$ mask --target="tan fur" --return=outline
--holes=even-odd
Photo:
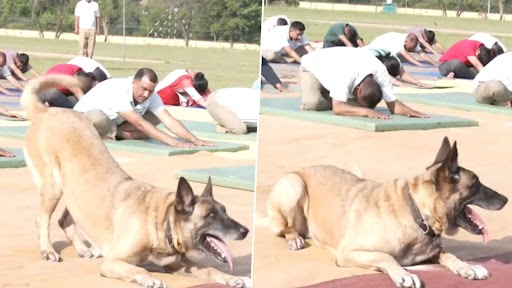
[[[267,205],[267,217],[259,220],[259,224],[265,224],[277,235],[285,237],[290,250],[304,249],[304,238],[309,238],[335,253],[337,266],[354,266],[384,272],[389,275],[398,287],[422,287],[419,279],[402,268],[427,261],[441,264],[453,272],[470,279],[484,279],[490,276],[484,267],[466,264],[452,255],[444,251],[439,242],[421,232],[411,213],[405,195],[409,191],[427,223],[439,234],[444,233],[452,235],[458,230],[455,220],[463,202],[473,197],[471,186],[475,185],[477,176],[472,172],[457,165],[456,143],[451,148],[446,138],[434,163],[423,173],[408,180],[399,179],[381,183],[359,177],[352,173],[338,167],[327,165],[310,166],[284,175],[278,180],[270,194]],[[486,209],[499,210],[506,204],[507,198],[482,185],[490,195]],[[447,167],[457,167],[457,175],[448,172]],[[459,179],[457,183],[450,182],[447,175]]]
[[[78,87],[81,83],[72,76],[54,75],[39,78],[29,83],[23,93],[21,103],[32,123],[27,132],[24,152],[27,163],[41,196],[41,213],[37,221],[42,256],[45,260],[60,261],[60,257],[52,246],[49,233],[50,218],[61,198],[65,201],[66,208],[58,222],[81,257],[94,258],[104,256],[104,261],[101,268],[101,276],[135,282],[146,287],[166,287],[165,283],[152,277],[148,271],[136,265],[149,260],[174,272],[193,276],[238,287],[249,287],[250,281],[244,277],[231,276],[209,267],[201,267],[189,261],[186,257],[189,253],[197,254],[195,232],[206,220],[207,215],[215,203],[212,197],[198,197],[194,204],[194,212],[188,217],[178,215],[176,193],[158,189],[152,185],[134,179],[125,172],[113,158],[91,123],[79,113],[70,109],[49,108],[42,104],[36,94],[51,86]],[[87,247],[78,237],[76,225],[80,227],[95,246]],[[182,193],[192,198],[193,194],[186,180],[180,179],[178,190],[188,190]],[[224,236],[229,239],[237,238],[226,231]],[[205,189],[211,196],[211,183]],[[171,230],[166,229],[166,223],[170,223]],[[185,272],[183,265],[190,269]],[[175,245],[169,246],[169,241]]]

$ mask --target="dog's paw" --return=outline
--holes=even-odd
[[[101,251],[93,249],[91,249],[85,248],[87,249],[77,250],[78,255],[82,258],[93,259],[101,258],[102,256]]]
[[[417,276],[413,274],[406,272],[402,274],[395,277],[391,277],[396,286],[400,288],[420,288],[422,287],[421,282]]]
[[[145,287],[143,288],[167,288],[167,286],[163,281],[156,279],[152,279],[144,282],[143,286]]]
[[[457,269],[456,273],[462,277],[472,280],[484,280],[490,277],[490,274],[483,266],[479,265],[471,265],[467,264]]]
[[[302,237],[298,236],[296,237],[287,239],[288,248],[293,251],[295,251],[303,249],[305,246],[305,241]]]
[[[250,278],[248,277],[235,277],[231,279],[230,279],[227,284],[231,287],[242,288],[251,288],[252,286],[252,282]]]
[[[52,251],[42,250],[41,252],[41,256],[43,260],[47,261],[56,262],[60,262],[61,260],[60,256],[59,255],[56,251]]]

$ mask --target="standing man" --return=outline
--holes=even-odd
[[[82,0],[77,3],[75,10],[75,17],[74,32],[79,35],[79,54],[86,57],[93,58],[93,56],[96,40],[96,36],[100,34],[100,20],[99,7],[96,1],[90,0]]]

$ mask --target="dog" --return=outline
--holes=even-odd
[[[397,287],[423,287],[417,276],[406,271],[404,267],[422,263],[437,263],[465,278],[477,280],[490,278],[489,272],[483,266],[467,264],[445,250],[441,243],[441,234],[454,235],[461,228],[473,234],[482,235],[486,244],[488,238],[487,229],[483,221],[468,205],[475,205],[488,210],[501,210],[509,199],[481,183],[477,174],[458,165],[458,153],[456,140],[452,146],[445,136],[434,162],[424,172],[408,180],[402,179],[381,183],[362,178],[350,172],[335,166],[325,165],[309,166],[284,175],[274,185],[268,199],[266,216],[255,223],[271,229],[277,236],[285,237],[289,250],[299,250],[304,248],[304,238],[310,238],[316,243],[329,249],[335,255],[337,267],[358,267],[387,273]]]
[[[234,287],[251,287],[250,278],[230,275],[209,267],[197,265],[192,259],[211,257],[228,264],[233,272],[233,259],[225,240],[244,240],[250,230],[227,215],[225,207],[213,198],[211,179],[207,183],[201,195],[195,195],[190,185],[184,177],[179,178],[176,192],[167,191],[133,178],[124,171],[111,155],[94,127],[81,113],[68,109],[46,107],[40,100],[37,94],[51,87],[76,87],[80,85],[74,77],[62,75],[47,75],[32,81],[26,86],[21,98],[21,104],[32,122],[27,131],[24,152],[25,159],[41,196],[41,211],[36,221],[42,259],[58,263],[62,259],[52,246],[49,233],[50,219],[60,199],[64,199],[66,207],[58,222],[80,257],[89,258],[104,257],[100,276],[138,283],[140,286],[156,288],[168,287],[166,283],[153,277],[148,271],[137,265],[149,262],[162,266],[165,271],[197,277],[213,282],[225,284]],[[93,243],[92,247],[85,246],[77,234],[78,226]]]

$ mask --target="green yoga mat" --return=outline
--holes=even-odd
[[[397,98],[405,102],[411,102],[435,106],[467,111],[479,111],[512,116],[512,109],[510,108],[477,103],[472,94],[459,92],[451,92],[447,93],[423,94],[417,94],[397,93]]]
[[[215,147],[180,148],[171,147],[152,140],[126,140],[116,141],[106,140],[105,143],[107,147],[113,150],[118,150],[148,154],[166,156],[181,155],[192,154],[200,151],[221,152],[219,151],[228,152],[235,152],[250,149],[249,145],[224,142],[214,142],[219,146]],[[27,126],[0,126],[0,136],[20,139],[24,139],[27,130]]]
[[[12,148],[7,147],[3,147],[1,148],[5,150],[15,154],[17,156],[15,157],[0,157],[0,168],[17,168],[26,167],[26,163],[24,157],[22,149]]]
[[[213,185],[250,191],[254,191],[255,175],[255,165],[244,165],[242,166],[216,167],[203,169],[180,170],[176,172],[176,178],[183,177],[192,182],[204,183],[206,184],[210,175]]]
[[[285,93],[280,91],[269,84],[264,84],[261,90],[267,93],[275,94],[280,93]],[[287,84],[283,84],[286,88],[294,92],[301,92],[300,87],[299,85]]]
[[[247,134],[239,135],[228,133],[217,132],[217,123],[184,120],[179,121],[190,131],[198,138],[205,137],[203,138],[216,139],[226,141],[244,141],[255,142],[257,138],[257,132],[252,132]],[[161,123],[157,127],[164,132],[169,133],[169,130],[165,128]]]
[[[463,127],[478,126],[478,122],[473,120],[462,118],[448,116],[429,114],[430,118],[423,119],[417,118],[411,118],[399,115],[392,115],[391,118],[386,120],[363,117],[333,115],[331,111],[305,111],[300,108],[301,102],[300,98],[262,98],[260,101],[260,113],[266,115],[278,116],[308,121],[347,127],[374,132],[379,132],[405,130],[424,130],[442,128]],[[390,113],[387,109],[378,107],[377,111],[388,114]]]

